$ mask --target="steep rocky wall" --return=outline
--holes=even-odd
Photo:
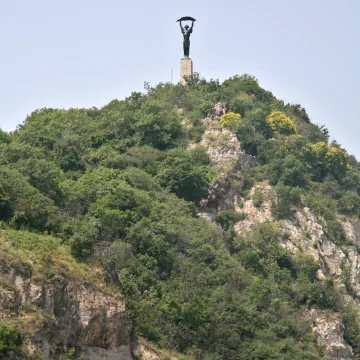
[[[336,289],[347,303],[351,303],[360,313],[360,304],[358,299],[360,295],[360,256],[355,246],[340,246],[328,240],[325,235],[323,227],[310,209],[306,207],[295,211],[291,219],[278,221],[277,224],[282,236],[279,244],[295,255],[301,253],[310,255],[321,265],[316,278],[321,281],[329,277],[335,280]],[[319,344],[324,347],[326,353],[330,358],[348,360],[353,359],[353,351],[343,338],[344,328],[339,313],[327,311],[312,310],[313,325],[313,331]],[[249,231],[258,223],[273,219],[271,215],[271,187],[263,184],[257,184],[250,192],[250,199],[245,201],[243,207],[234,210],[247,214],[246,219],[242,220],[235,224],[235,231],[239,234]],[[357,244],[360,237],[360,229],[358,219],[351,221],[347,221],[342,223],[347,238]],[[269,197],[260,206],[256,207],[253,199],[256,189],[260,189]],[[355,294],[355,298],[348,294],[344,281],[344,270],[346,268],[352,290]]]
[[[312,330],[316,337],[317,341],[325,350],[325,354],[335,359],[343,360],[352,359],[353,357],[353,353],[351,348],[344,340],[343,334],[344,332],[344,327],[341,321],[339,314],[335,313],[331,313],[327,311],[311,310],[311,316],[314,321],[314,326]]]
[[[209,125],[202,138],[200,145],[204,146],[209,156],[211,162],[219,175],[216,181],[210,184],[208,197],[201,202],[203,209],[214,209],[218,211],[225,210],[234,210],[238,205],[237,191],[233,185],[236,182],[242,182],[243,178],[243,172],[255,166],[255,157],[248,155],[241,149],[241,145],[235,134],[228,129],[224,128],[213,128]]]
[[[233,181],[242,180],[245,173],[250,168],[255,165],[255,158],[244,153],[235,135],[229,129],[212,129],[210,117],[208,124],[208,129],[205,133],[201,143],[206,148],[212,162],[219,173],[221,177],[210,186],[209,197],[202,202],[203,207],[200,216],[214,223],[215,219],[210,209],[218,211],[229,210],[245,213],[245,218],[235,224],[235,231],[240,235],[252,230],[256,224],[266,221],[274,221],[272,214],[272,187],[265,183],[255,185],[250,191],[246,199],[242,198],[237,190],[233,185]],[[319,263],[321,268],[317,275],[319,282],[329,277],[334,278],[337,290],[344,300],[350,303],[360,311],[360,304],[358,300],[347,293],[343,273],[345,268],[350,279],[350,286],[360,299],[360,256],[355,246],[339,246],[327,239],[322,225],[309,208],[295,210],[291,219],[278,221],[277,223],[282,236],[280,245],[294,254],[302,253],[311,255]],[[353,359],[353,353],[351,348],[345,341],[343,336],[344,330],[340,314],[329,311],[312,310],[310,314],[313,322],[313,331],[319,344],[324,348],[326,354],[330,357],[336,359],[348,360]],[[342,225],[347,238],[355,244],[360,244],[360,219],[344,221]],[[264,200],[259,204],[255,204],[255,194],[258,190],[264,194]]]
[[[205,147],[209,156],[210,160],[215,168],[222,174],[233,172],[234,176],[240,170],[249,168],[255,166],[255,157],[248,155],[241,149],[241,145],[235,134],[226,128],[213,128],[209,127],[205,132],[200,143],[201,145]]]
[[[44,360],[50,360],[57,359],[59,355],[74,347],[88,360],[132,360],[130,348],[130,328],[125,309],[124,301],[121,297],[106,294],[91,283],[86,282],[80,282],[58,275],[41,282],[33,280],[31,272],[24,269],[20,271],[0,257],[0,318],[16,325],[25,333],[25,347],[29,354],[38,354],[43,356]]]

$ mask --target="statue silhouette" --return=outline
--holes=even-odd
[[[192,20],[192,24],[190,28],[187,24],[183,28],[182,23],[180,19],[180,26],[183,36],[183,44],[184,56],[185,58],[189,58],[190,48],[190,36],[193,30],[194,22],[194,20]]]

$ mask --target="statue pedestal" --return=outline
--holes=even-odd
[[[182,85],[186,85],[185,76],[192,76],[193,74],[193,63],[191,59],[189,58],[182,58],[180,61],[180,82]]]

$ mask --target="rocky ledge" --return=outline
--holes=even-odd
[[[13,265],[8,264],[5,259],[0,258],[0,319],[18,326],[25,335],[24,346],[29,355],[36,354],[41,355],[44,360],[54,360],[74,347],[78,354],[88,360],[128,360],[132,359],[130,348],[130,326],[125,310],[124,300],[119,296],[108,294],[93,284],[85,281],[76,281],[58,274],[41,281],[34,280],[30,270],[25,268],[18,269]]]

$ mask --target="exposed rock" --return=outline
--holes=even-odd
[[[215,104],[211,112],[209,113],[208,117],[213,120],[217,119],[223,115],[228,111],[228,107],[226,103],[222,102],[219,102]]]
[[[206,148],[209,157],[215,168],[221,172],[226,172],[235,175],[238,171],[251,168],[251,167],[255,166],[256,157],[247,154],[241,149],[241,145],[235,134],[227,128],[211,128],[206,130],[200,143],[202,145]]]
[[[225,128],[220,128],[218,129],[210,129],[206,130],[204,134],[200,143],[202,145],[206,148],[208,154],[211,161],[218,170],[226,170],[231,171],[233,167],[239,158],[239,154],[241,150],[241,146],[239,141],[234,133],[229,130]]]
[[[236,223],[234,227],[238,234],[252,230],[255,225],[267,221],[273,221],[271,210],[272,204],[272,188],[267,184],[258,184],[251,189],[248,200],[242,199],[233,184],[234,182],[242,182],[244,171],[255,165],[255,158],[244,153],[236,136],[230,130],[211,127],[211,119],[216,119],[226,112],[225,104],[217,106],[216,110],[210,120],[208,128],[200,142],[207,150],[210,159],[220,174],[220,178],[210,186],[208,198],[202,201],[203,211],[198,215],[212,223],[216,220],[207,207],[218,211],[231,210],[245,213],[246,218]],[[295,211],[290,219],[278,221],[278,225],[281,233],[280,245],[294,254],[302,253],[311,255],[319,263],[321,268],[317,272],[317,278],[320,282],[328,277],[334,278],[337,293],[353,305],[360,312],[360,302],[348,294],[346,286],[342,283],[345,269],[353,290],[360,296],[360,287],[358,283],[360,276],[360,256],[355,247],[341,247],[330,241],[325,235],[322,225],[308,207],[300,210]],[[352,348],[344,341],[343,334],[344,328],[339,314],[326,311],[311,310],[314,324],[313,331],[316,336],[318,344],[323,346],[327,355],[337,359],[349,360],[353,358]],[[343,222],[343,227],[348,239],[360,244],[360,220]],[[264,199],[261,204],[256,204],[256,191],[262,191]],[[159,360],[149,356],[148,360]]]
[[[319,269],[316,274],[316,279],[320,281],[325,280],[326,278],[326,277],[321,269]]]
[[[211,184],[210,184],[208,192],[208,197],[201,202],[201,204],[204,209],[208,208],[215,209],[218,211],[229,210],[235,210],[237,202],[237,197],[238,192],[232,187],[232,182],[230,178],[226,177],[218,180]]]
[[[30,354],[41,354],[45,360],[56,359],[58,355],[73,347],[77,348],[87,360],[114,359],[131,360],[130,346],[130,328],[125,309],[123,297],[106,294],[94,285],[87,282],[77,282],[59,275],[42,282],[35,281],[27,271],[19,272],[0,258],[0,298],[1,318],[11,322],[16,320],[20,324],[25,335],[25,344]]]
[[[319,261],[322,267],[322,272],[327,274],[335,278],[339,278],[341,275],[343,262],[346,261],[346,257],[341,248],[328,240],[324,236],[324,232],[322,226],[318,223],[316,218],[308,208],[305,208],[296,212],[292,220],[284,220],[279,222],[279,224],[283,237],[280,243],[281,246],[288,249],[294,254],[300,252],[312,255],[316,261]]]
[[[342,264],[346,261],[346,257],[344,253],[341,248],[328,240],[325,240],[320,243],[319,252],[320,257],[326,269],[328,274],[334,278],[339,278],[342,273]]]
[[[133,360],[128,346],[120,346],[110,349],[105,349],[98,347],[93,347],[83,346],[81,353],[84,357],[84,359],[99,360]]]
[[[215,216],[211,213],[205,212],[201,212],[197,214],[200,218],[204,219],[211,223],[215,223]]]
[[[316,218],[312,213],[309,208],[305,208],[296,212],[292,220],[283,220],[279,222],[280,228],[283,235],[283,239],[280,245],[288,249],[294,254],[300,251],[311,254],[316,260],[319,260],[319,255],[317,247],[319,241],[323,241],[324,232],[321,225],[319,225]]]
[[[143,339],[141,337],[138,342],[135,345],[133,349],[133,355],[142,360],[177,360],[179,359],[175,356],[170,355],[169,353],[165,351],[165,353],[157,351],[156,351],[152,345]]]
[[[145,344],[139,343],[134,350],[134,355],[140,359],[143,360],[160,360],[160,358],[155,352],[144,345]]]
[[[330,356],[336,359],[344,360],[348,360],[353,359],[353,353],[351,348],[345,341],[343,335],[344,331],[344,327],[341,321],[339,313],[334,313],[327,311],[312,310],[312,315],[314,322],[313,332],[317,339],[318,344],[324,347],[326,355]]]
[[[346,236],[348,239],[360,245],[360,219],[358,218],[355,220],[348,220],[344,222],[342,222],[342,226]]]
[[[347,246],[349,247],[346,247],[347,256],[347,260],[345,264],[347,265],[349,270],[350,270],[350,276],[351,286],[358,296],[360,296],[360,286],[359,282],[360,276],[360,256],[356,248],[352,246]]]
[[[244,212],[246,215],[246,219],[240,221],[235,224],[235,231],[238,233],[249,231],[257,224],[267,221],[272,220],[271,207],[271,187],[266,184],[258,184],[252,188],[250,192],[250,197],[254,196],[256,191],[262,191],[264,195],[265,200],[260,206],[256,207],[253,199],[246,200],[241,209],[239,206],[235,207],[235,211],[240,212]]]
[[[242,173],[255,165],[255,157],[248,155],[241,149],[241,145],[235,134],[228,129],[224,128],[218,129],[209,129],[205,131],[200,144],[204,146],[215,169],[219,172],[220,176],[215,182],[210,185],[209,190],[208,198],[203,200],[201,204],[203,208],[209,207],[218,210],[235,210],[238,201],[237,198],[238,191],[233,186],[234,181],[241,182],[243,178]]]

